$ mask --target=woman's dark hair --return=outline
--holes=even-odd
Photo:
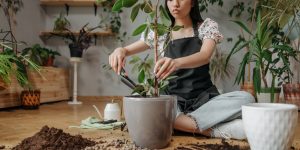
[[[195,24],[203,22],[203,20],[200,13],[199,9],[199,5],[198,0],[192,0],[193,4],[193,7],[191,8],[190,15],[193,23]],[[167,1],[169,0],[165,0],[165,7],[168,14],[169,15],[172,22],[172,27],[173,25],[174,27],[175,19],[171,14],[169,8],[168,10]]]

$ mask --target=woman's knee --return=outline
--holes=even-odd
[[[244,91],[240,91],[243,96],[243,98],[245,101],[245,103],[254,103],[255,101],[255,99],[253,95],[248,92]]]

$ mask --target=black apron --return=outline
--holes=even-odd
[[[209,64],[206,64],[196,68],[186,69],[180,69],[172,73],[171,75],[178,76],[174,79],[170,80],[169,85],[165,93],[169,95],[176,95],[179,107],[182,112],[187,113],[191,112],[195,110],[215,96],[220,95],[217,89],[212,83],[211,78],[209,72]],[[164,56],[174,59],[191,55],[198,52],[202,46],[202,42],[199,38],[198,27],[196,23],[193,26],[194,33],[194,37],[190,37],[186,38],[176,39],[169,42],[166,48],[165,54]]]

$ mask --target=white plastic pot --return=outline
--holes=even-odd
[[[242,114],[244,127],[249,144],[252,150],[287,150],[291,147],[294,137],[297,124],[298,115],[298,111],[297,106],[289,104],[254,103],[253,103],[242,106]]]
[[[121,117],[121,111],[118,103],[110,103],[106,104],[106,106],[104,110],[104,120],[115,120],[120,121]]]

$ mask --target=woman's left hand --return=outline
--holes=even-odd
[[[157,78],[161,79],[165,79],[166,78],[172,73],[178,69],[178,64],[176,60],[177,59],[167,58],[169,57],[164,57],[157,61],[156,65],[155,63],[154,72]]]

